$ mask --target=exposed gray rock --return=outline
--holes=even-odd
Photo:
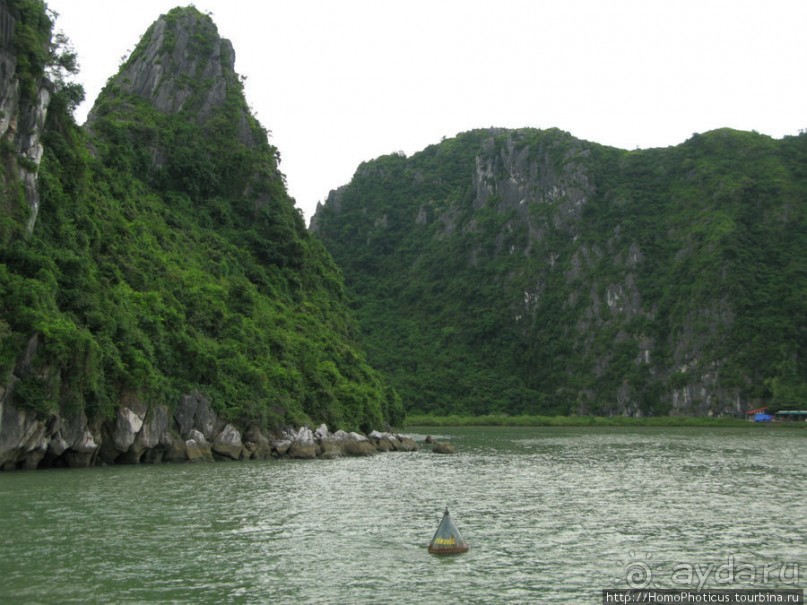
[[[348,434],[341,430],[338,430],[334,433],[327,433],[319,442],[321,456],[326,459],[331,459],[338,458],[344,455],[344,442]]]
[[[342,442],[342,448],[345,455],[350,456],[368,456],[376,454],[377,450],[372,442],[367,437],[351,431]]]
[[[186,439],[190,438],[190,431],[195,429],[203,434],[207,440],[211,440],[223,428],[216,414],[212,409],[209,400],[199,393],[195,392],[183,395],[174,413],[174,418],[178,426],[179,432]]]
[[[155,108],[164,113],[175,113],[181,110],[193,92],[191,82],[178,78],[175,74],[194,74],[201,67],[201,77],[217,78],[221,76],[221,44],[208,53],[207,65],[201,66],[197,65],[200,54],[188,52],[194,30],[203,22],[198,19],[188,19],[183,16],[181,25],[170,27],[166,18],[162,17],[156,21],[144,37],[145,46],[141,41],[142,52],[127,64],[116,79],[125,92],[141,97],[151,102]],[[210,94],[219,99],[221,94],[214,82]],[[230,45],[230,57],[235,58]]]
[[[341,457],[344,453],[341,443],[332,438],[331,438],[321,443],[321,452],[320,456],[324,459],[333,459]]]
[[[242,441],[248,453],[250,458],[261,460],[270,458],[272,453],[272,447],[268,438],[264,436],[260,428],[256,426],[252,426],[244,433]]]
[[[295,438],[294,438],[288,451],[289,457],[296,458],[315,458],[317,454],[317,445],[314,440],[314,435],[310,428],[305,426],[300,428]]]
[[[214,439],[212,446],[214,452],[223,456],[236,460],[243,458],[246,450],[242,442],[241,434],[232,424],[227,424],[221,432]]]
[[[195,10],[187,9],[170,17],[161,16],[146,33],[131,57],[112,81],[122,94],[140,97],[154,106],[158,111],[169,114],[185,111],[196,116],[197,122],[204,123],[216,109],[227,103],[228,92],[240,86],[234,67],[235,53],[230,41],[220,37],[216,26],[210,17]],[[236,136],[239,142],[248,147],[256,147],[260,142],[244,113],[239,121]],[[156,150],[153,156],[155,168],[160,168],[165,158],[163,154]],[[88,117],[88,127],[92,129],[96,117],[93,109]]]
[[[0,400],[0,468],[7,470],[17,468],[34,469],[45,455],[50,440],[43,422],[37,419],[33,413],[27,410],[19,409],[10,402]]]
[[[81,436],[64,455],[68,466],[72,468],[78,468],[91,466],[95,459],[99,446],[90,430],[86,427]]]
[[[213,457],[211,445],[202,433],[192,428],[189,434],[190,438],[185,441],[188,462],[213,462]]]
[[[71,449],[76,444],[83,438],[88,425],[86,416],[83,412],[78,414],[72,414],[65,417],[61,417],[60,421],[59,432]]]
[[[70,447],[66,440],[62,437],[60,433],[56,433],[51,439],[48,446],[49,453],[55,458],[60,456]]]
[[[183,397],[173,415],[165,405],[150,405],[127,396],[127,405],[119,406],[111,419],[95,427],[90,426],[83,412],[65,417],[55,414],[47,422],[37,419],[32,411],[18,409],[8,401],[8,391],[3,388],[0,392],[0,469],[7,470],[55,466],[84,467],[100,464],[127,464],[195,461],[212,461],[216,459],[267,459],[273,456],[310,459],[318,457],[367,456],[380,452],[417,450],[417,445],[411,438],[386,432],[373,431],[367,436],[354,432],[337,431],[332,433],[324,423],[314,431],[305,426],[298,429],[287,429],[282,436],[265,437],[258,426],[252,426],[243,436],[235,425],[220,423],[205,397],[193,394]],[[197,425],[206,430],[216,426],[222,427],[211,441]],[[175,428],[189,427],[183,436]]]
[[[375,432],[381,438],[377,439],[368,437],[354,432],[348,433],[338,429],[336,432],[327,436],[321,443],[322,457],[327,458],[334,458],[342,456],[367,456],[376,454],[379,450],[378,442],[385,438],[383,434]]]
[[[129,449],[135,441],[137,435],[143,426],[143,418],[139,416],[127,407],[120,407],[116,412],[115,426],[112,435],[113,444],[120,452],[124,452]]]
[[[185,441],[177,435],[173,434],[169,434],[167,440],[161,440],[161,444],[165,449],[161,459],[166,462],[180,462],[188,460],[187,447]]]
[[[395,435],[396,439],[393,443],[396,451],[407,452],[411,452],[418,451],[418,447],[416,441],[410,437],[398,434],[400,435]]]
[[[314,433],[317,440],[321,456],[326,459],[330,459],[337,458],[343,455],[341,439],[345,432],[339,431],[335,434],[331,433],[326,425],[322,424]]]
[[[127,407],[120,407],[116,410],[113,422],[106,426],[104,437],[99,454],[104,463],[113,463],[117,461],[129,463],[137,463],[142,453],[145,448],[140,447],[130,451],[144,423],[143,418]]]
[[[272,443],[272,448],[275,453],[279,456],[285,456],[289,451],[293,442],[289,439],[282,439],[276,441]]]
[[[374,443],[377,450],[383,452],[395,451],[395,446],[394,441],[396,440],[395,436],[389,433],[382,433],[378,431],[372,431],[368,436]]]
[[[189,439],[193,439],[199,443],[207,443],[205,436],[199,431],[195,429],[191,429],[188,434]]]
[[[449,442],[439,442],[434,444],[432,451],[433,453],[442,454],[455,454],[456,450],[455,446]]]
[[[16,71],[17,58],[14,54],[12,45],[0,45],[0,137],[7,146],[15,152],[9,175],[15,171],[21,183],[29,209],[26,225],[27,233],[32,233],[38,215],[40,199],[37,184],[38,170],[44,150],[41,139],[51,95],[46,78],[40,78],[33,98],[23,97]],[[2,5],[4,19],[13,19],[6,11],[6,7]],[[4,176],[0,175],[0,186]]]
[[[165,405],[156,405],[147,413],[141,429],[136,436],[134,443],[130,449],[140,453],[157,448],[166,449],[171,441],[170,428],[170,415]]]

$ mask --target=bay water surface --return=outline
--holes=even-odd
[[[391,453],[362,458],[60,469],[0,474],[0,603],[569,603],[602,603],[602,589],[641,587],[674,588],[803,588],[807,582],[807,430],[756,426],[747,428],[468,428],[412,429],[421,440],[427,430],[456,444],[459,454]],[[429,555],[426,548],[447,504],[471,551],[452,556]]]

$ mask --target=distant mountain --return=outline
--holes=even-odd
[[[0,467],[138,461],[144,453],[118,434],[124,425],[143,442],[145,426],[156,435],[149,448],[162,448],[180,460],[192,428],[211,440],[228,424],[260,430],[327,422],[331,427],[365,431],[404,420],[400,399],[364,360],[340,272],[320,242],[309,234],[278,169],[279,154],[247,107],[231,44],[220,37],[211,18],[192,7],[173,10],[156,21],[100,95],[83,130],[74,123],[70,110],[84,93],[52,75],[75,60],[52,34],[52,21],[37,0],[9,0],[0,7],[0,102],[2,106],[2,199],[0,231]],[[178,403],[189,402],[191,419],[170,420]]]
[[[402,396],[408,411],[444,413],[686,415],[735,414],[754,406],[805,407],[807,391],[807,134],[776,140],[761,134],[724,129],[697,135],[673,148],[626,151],[583,141],[559,130],[491,129],[466,132],[410,156],[389,155],[361,164],[349,184],[331,193],[312,219],[312,227],[341,267],[359,319],[370,362],[384,372]]]

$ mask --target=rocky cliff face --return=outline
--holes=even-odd
[[[211,462],[217,460],[267,459],[280,457],[299,458],[366,456],[389,451],[417,451],[417,443],[409,437],[391,433],[373,431],[368,435],[342,431],[331,432],[324,423],[315,432],[306,427],[267,434],[256,424],[243,431],[221,419],[204,396],[197,392],[184,395],[173,411],[162,405],[151,405],[134,397],[116,409],[114,416],[99,422],[90,422],[85,415],[56,415],[46,421],[11,405],[0,406],[0,470],[27,470],[56,467],[79,468],[102,464],[151,464],[165,462]]]
[[[793,384],[805,384],[805,342],[793,318],[804,316],[805,304],[794,302],[806,284],[797,269],[799,249],[792,234],[805,230],[805,174],[793,171],[803,153],[804,135],[778,143],[756,134],[721,131],[695,137],[676,149],[627,152],[581,141],[559,131],[490,130],[465,133],[407,158],[389,155],[361,165],[350,184],[332,193],[311,224],[341,266],[356,297],[373,363],[388,370],[411,409],[427,412],[739,415],[745,408],[777,399],[769,386],[786,364]]]
[[[401,401],[366,362],[352,335],[353,325],[338,270],[319,242],[309,235],[287,192],[278,168],[279,154],[247,106],[230,43],[220,37],[211,18],[191,7],[173,10],[156,21],[97,100],[84,130],[69,115],[70,97],[56,85],[47,117],[48,86],[42,75],[47,71],[48,49],[8,43],[6,31],[15,31],[15,11],[0,12],[2,134],[6,194],[0,211],[0,469],[195,460],[362,455],[385,449],[411,449],[413,444],[389,434],[372,434],[371,429],[402,421]],[[29,42],[39,35],[46,46],[52,24],[36,0],[13,0]],[[23,198],[22,190],[35,192],[39,159],[39,198]]]
[[[195,110],[200,121],[204,121],[215,107],[219,107],[225,102],[228,83],[234,76],[234,51],[230,42],[217,36],[212,22],[200,19],[189,13],[181,13],[174,17],[162,16],[147,32],[141,45],[114,80],[123,92],[136,95],[148,101],[159,111],[165,113],[177,113],[193,100],[197,106]],[[196,81],[206,81],[206,86],[195,99]],[[188,77],[184,81],[177,78],[176,74],[184,74]]]
[[[4,169],[2,188],[6,212],[20,212],[12,206],[18,198],[16,191],[17,183],[21,184],[26,215],[25,222],[26,231],[30,234],[36,222],[40,201],[36,183],[38,170],[43,154],[42,135],[50,97],[49,83],[45,77],[38,77],[24,87],[17,71],[18,58],[15,50],[14,31],[22,16],[4,2],[0,7],[0,143],[3,147]],[[40,40],[36,43],[46,46],[49,40]]]
[[[145,101],[161,113],[172,114],[183,112],[200,124],[204,124],[215,110],[223,107],[234,90],[240,90],[240,83],[234,68],[235,52],[230,41],[220,37],[212,20],[192,11],[174,11],[159,18],[148,30],[122,69],[111,81],[107,91],[121,97],[132,95]],[[238,141],[253,148],[258,142],[250,127],[247,114],[240,116]],[[90,128],[99,114],[97,105],[87,117]]]

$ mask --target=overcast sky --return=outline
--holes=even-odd
[[[230,40],[236,51],[236,72],[247,77],[246,99],[280,151],[289,190],[308,219],[330,190],[349,182],[359,162],[400,150],[409,155],[458,132],[487,126],[561,128],[580,138],[628,149],[676,145],[696,133],[722,127],[755,130],[778,138],[807,128],[807,0],[281,0],[195,0],[195,7],[212,15],[221,36]],[[87,100],[75,116],[81,124],[99,92],[153,21],[175,6],[190,4],[174,0],[45,0],[60,15],[56,25],[71,39],[78,54]]]

